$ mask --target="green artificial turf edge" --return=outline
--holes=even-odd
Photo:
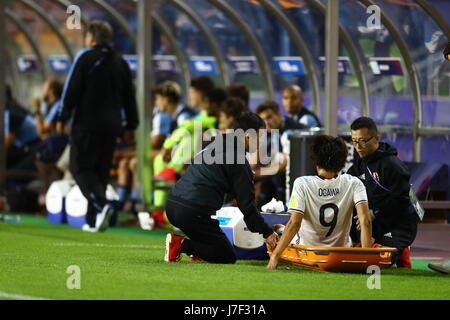
[[[413,270],[391,268],[381,270],[381,290],[371,290],[367,289],[368,274],[349,274],[327,273],[309,270],[287,270],[284,264],[275,271],[265,270],[266,261],[239,261],[234,265],[221,265],[198,262],[188,262],[185,257],[180,263],[167,263],[163,261],[165,231],[146,231],[131,227],[110,228],[104,234],[89,234],[65,225],[51,225],[45,217],[22,216],[20,225],[0,223],[0,292],[14,293],[54,299],[146,299],[169,300],[249,300],[352,299],[450,299],[450,277],[443,276],[428,269],[426,261],[413,260]],[[67,289],[68,274],[66,269],[71,265],[79,265],[81,272],[81,289]]]

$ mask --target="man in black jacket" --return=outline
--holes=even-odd
[[[236,257],[233,247],[219,227],[219,221],[210,218],[221,208],[227,195],[236,198],[239,208],[243,214],[245,223],[250,231],[262,234],[270,246],[275,247],[278,237],[265,222],[256,208],[253,179],[253,174],[244,153],[257,151],[259,140],[256,136],[256,132],[265,127],[263,120],[255,114],[246,111],[235,121],[234,130],[242,129],[246,134],[238,134],[238,131],[217,136],[212,142],[196,155],[186,172],[171,191],[166,208],[167,216],[170,222],[181,230],[188,238],[172,234],[167,234],[165,262],[175,262],[179,260],[182,253],[213,263],[235,263]],[[253,128],[255,135],[253,140],[249,133]]]
[[[93,232],[105,230],[113,210],[107,204],[105,193],[114,149],[117,136],[125,129],[124,137],[130,144],[134,139],[134,131],[138,124],[137,110],[134,90],[131,73],[128,65],[124,60],[112,47],[112,28],[108,23],[101,21],[92,21],[88,27],[85,43],[86,48],[78,53],[66,81],[62,97],[62,105],[60,109],[57,130],[62,132],[62,124],[73,116],[71,140],[70,169],[84,196],[88,201],[87,223],[82,230]],[[122,120],[122,111],[126,118]]]
[[[444,274],[450,274],[450,259],[447,260],[439,263],[432,263],[428,264],[428,267],[433,270],[440,272]],[[446,60],[450,60],[450,42],[448,42],[443,52],[444,57]]]
[[[365,186],[367,192],[373,227],[372,235],[377,244],[398,248],[398,254],[394,256],[393,261],[399,267],[411,268],[409,252],[409,247],[415,239],[417,231],[417,216],[409,198],[410,184],[410,174],[405,164],[397,158],[397,150],[389,144],[381,142],[376,125],[372,119],[367,117],[360,117],[351,124],[351,130],[352,142],[359,156],[354,162],[348,173],[361,179]]]

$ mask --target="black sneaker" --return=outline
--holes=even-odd
[[[101,212],[97,217],[96,222],[96,227],[100,233],[104,231],[108,228],[109,224],[110,217],[112,216],[114,212],[114,208],[113,208],[108,204],[106,204],[103,208]]]

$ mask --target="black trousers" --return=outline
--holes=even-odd
[[[374,238],[374,242],[381,245],[397,248],[398,250],[393,256],[392,260],[393,264],[396,264],[399,257],[404,249],[411,245],[416,238],[417,230],[417,218],[414,213],[409,215],[405,215],[400,221],[389,223],[375,219],[372,223],[372,237]],[[356,224],[354,218],[350,234],[353,241],[358,242],[360,241],[360,231],[356,229]]]
[[[189,255],[194,255],[208,262],[214,263],[231,264],[236,263],[236,256],[233,248],[226,236],[219,227],[219,221],[209,218],[215,213],[201,212],[201,209],[195,209],[182,203],[169,196],[166,209],[167,216],[170,222],[182,231],[189,238],[185,238],[182,245],[182,253]]]
[[[88,201],[88,210],[86,220],[91,227],[95,227],[96,214],[101,211],[104,206],[107,202],[105,195],[109,176],[109,171],[112,164],[112,158],[116,143],[116,134],[110,133],[86,132],[74,130],[71,137],[70,162],[70,170],[83,195]]]
[[[35,163],[36,155],[36,150],[39,144],[40,144],[40,140],[29,144],[25,147],[18,147],[13,145],[7,150],[6,155],[6,168],[8,169],[30,171],[35,171],[36,169]]]

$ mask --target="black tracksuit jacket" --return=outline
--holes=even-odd
[[[230,195],[236,199],[240,210],[244,215],[244,220],[250,231],[260,233],[266,238],[273,233],[272,229],[266,224],[256,207],[253,178],[253,174],[249,164],[245,157],[245,152],[242,143],[236,139],[227,139],[228,134],[224,134],[217,137],[200,152],[193,160],[185,173],[172,189],[170,196],[179,202],[198,211],[204,212],[205,216],[213,214],[222,207],[226,195]],[[208,160],[203,157],[207,154],[210,154],[218,159],[222,159],[222,164],[217,163],[207,164]],[[235,154],[232,162],[230,156],[232,150]]]
[[[109,46],[98,45],[91,48],[83,49],[77,54],[70,72],[66,81],[62,97],[62,105],[59,111],[59,120],[65,122],[73,116],[73,131],[100,132],[116,134],[120,133],[123,127],[130,130],[136,129],[138,122],[138,118],[135,94],[130,68],[124,59]],[[121,119],[123,111],[126,119]]]
[[[369,208],[373,210],[375,217],[373,224],[373,235],[376,240],[380,238],[385,234],[394,230],[401,230],[398,232],[393,232],[393,239],[397,234],[400,239],[394,239],[399,241],[402,246],[409,245],[415,239],[417,228],[417,216],[412,206],[409,198],[410,182],[410,174],[408,169],[404,163],[397,158],[397,149],[386,143],[380,143],[380,147],[372,154],[363,158],[357,157],[354,162],[354,165],[349,169],[348,173],[361,179],[366,188],[369,204]],[[373,179],[378,179],[378,185]]]

